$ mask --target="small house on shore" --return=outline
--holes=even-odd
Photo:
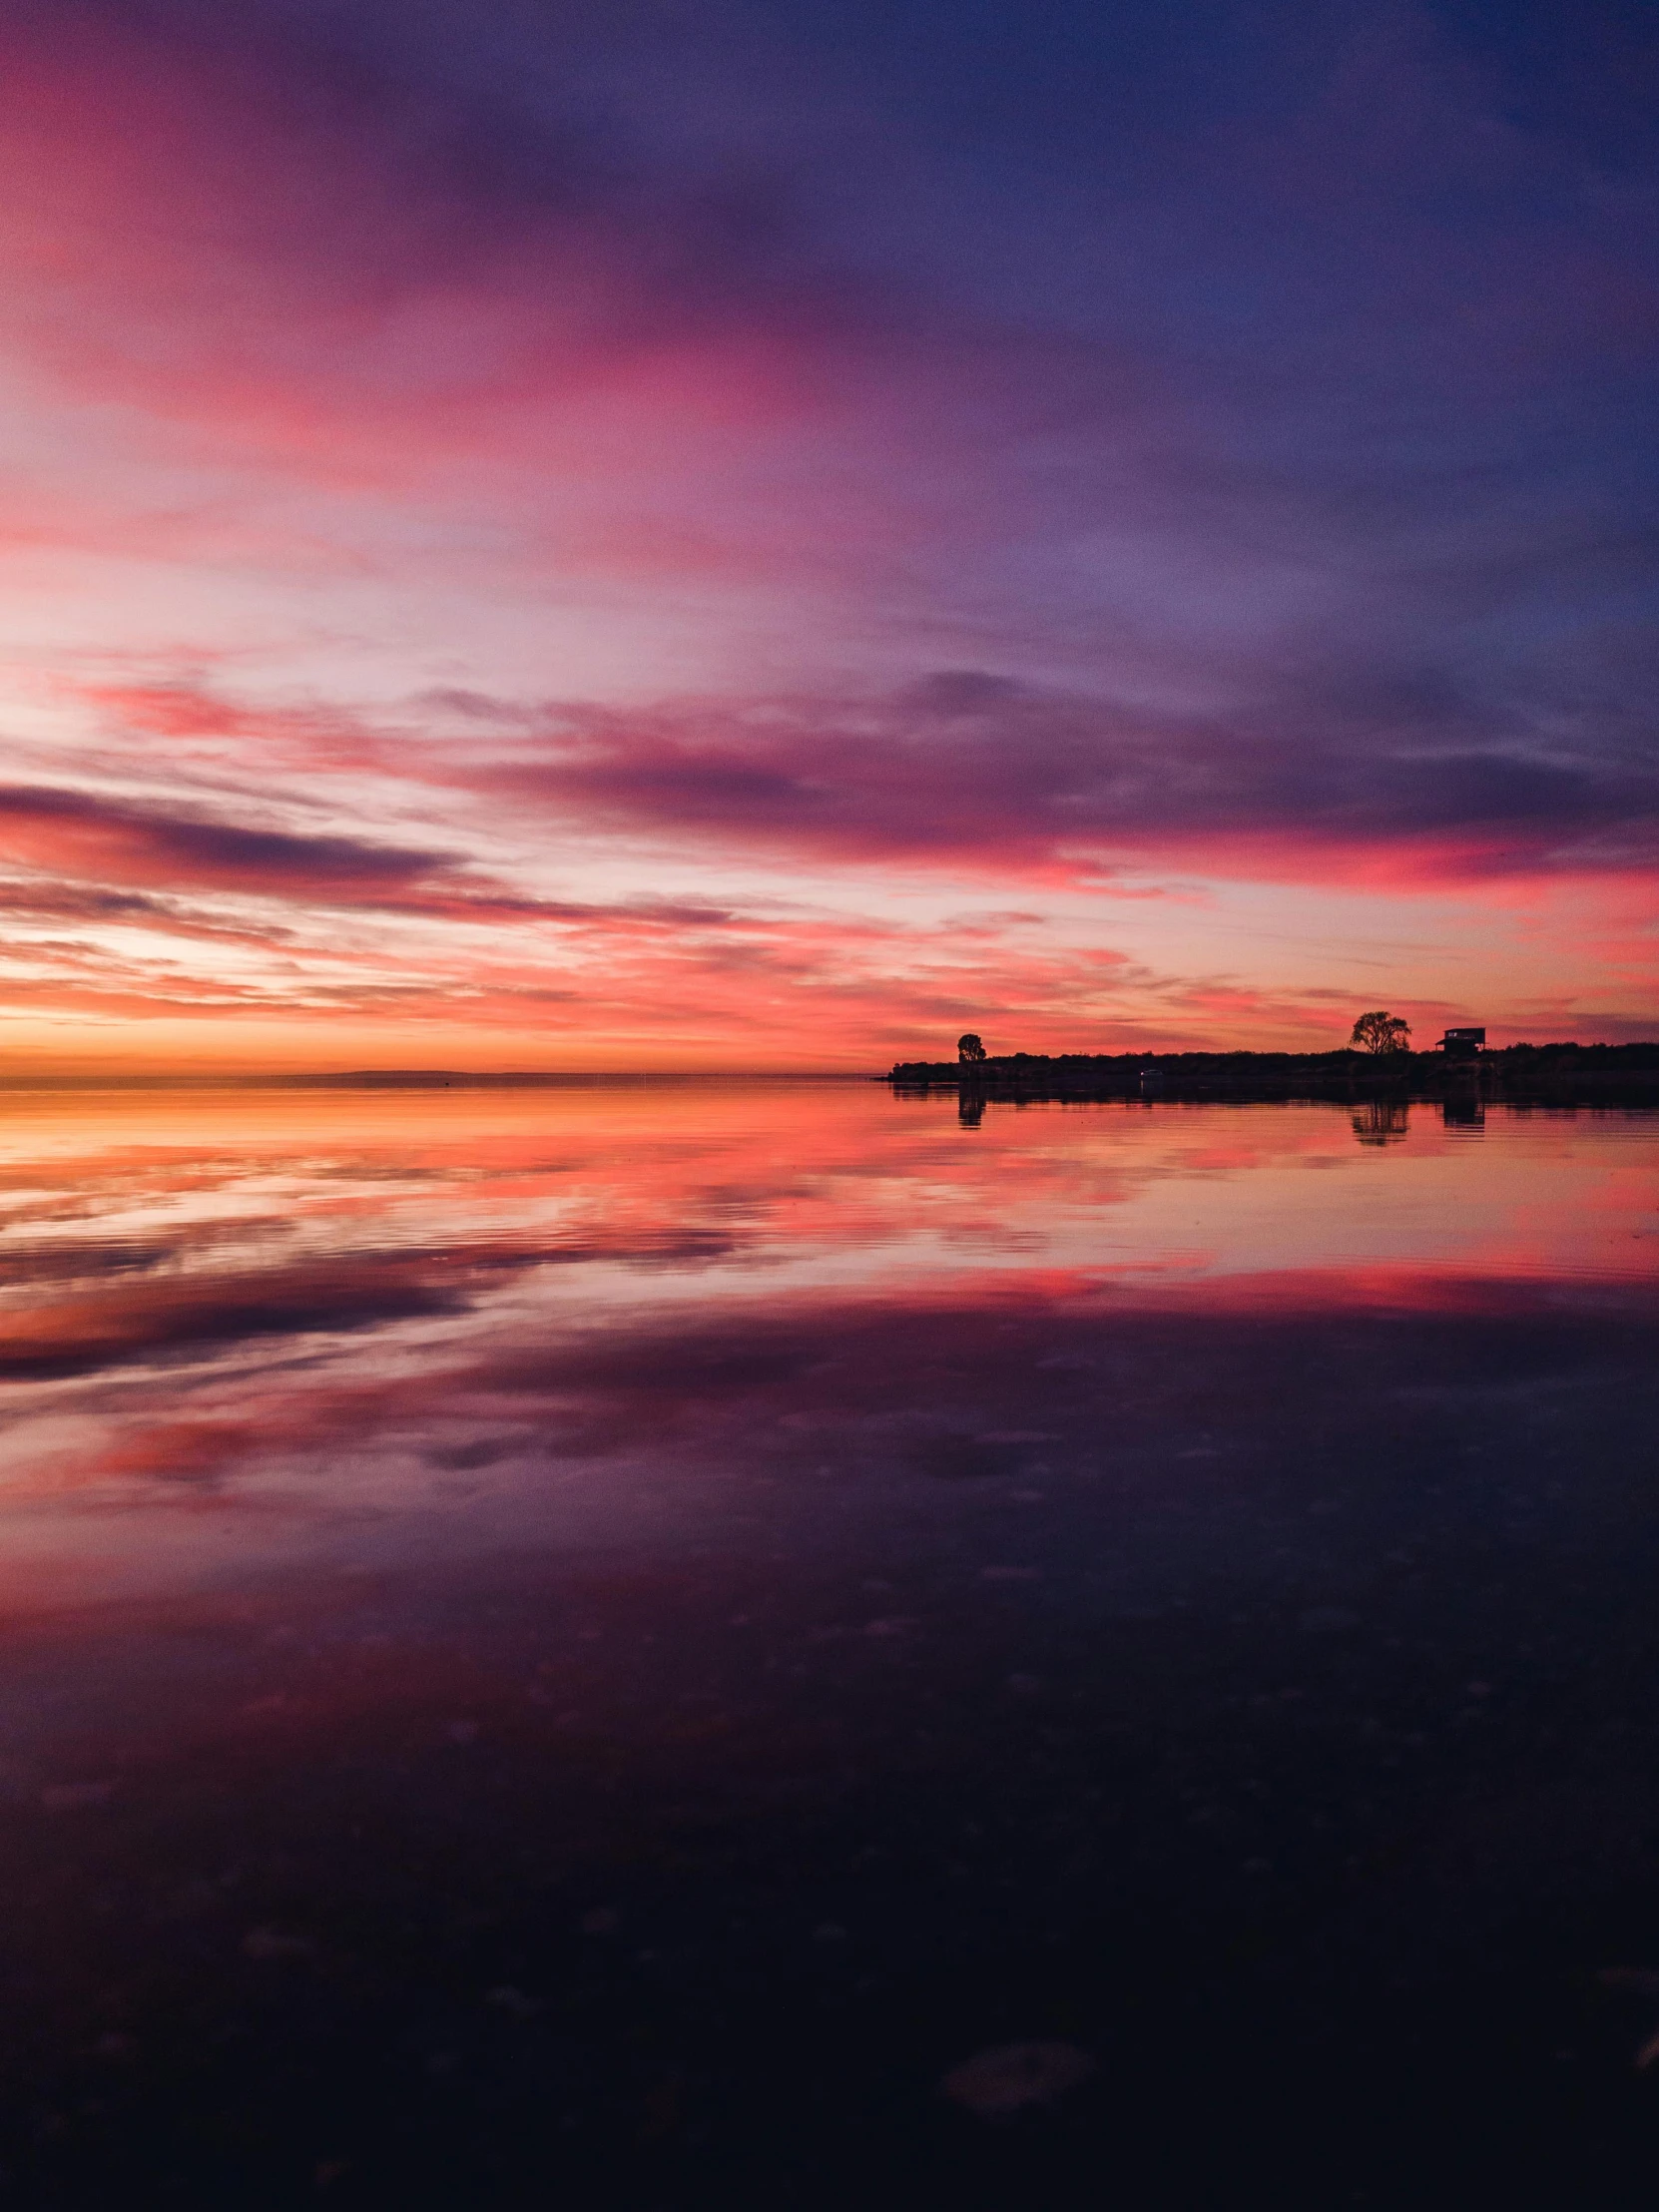
[[[1449,1027],[1444,1033],[1438,1047],[1448,1059],[1475,1058],[1484,1049],[1486,1033],[1483,1026]]]

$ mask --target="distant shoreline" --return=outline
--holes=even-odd
[[[1348,1049],[1312,1054],[1239,1051],[1226,1053],[1012,1054],[976,1061],[898,1062],[883,1079],[900,1095],[917,1096],[940,1090],[996,1099],[1225,1098],[1271,1100],[1366,1097],[1440,1098],[1468,1095],[1519,1102],[1659,1104],[1659,1041],[1619,1045],[1557,1043],[1496,1048],[1468,1058],[1409,1051],[1375,1055]]]
[[[337,1072],[0,1075],[0,1095],[66,1092],[104,1093],[169,1091],[192,1092],[212,1091],[282,1092],[299,1090],[572,1089],[747,1083],[789,1085],[832,1082],[861,1083],[877,1080],[866,1072],[841,1070],[588,1071],[569,1072],[374,1069]]]
[[[991,1056],[981,1062],[899,1061],[883,1074],[843,1070],[546,1071],[526,1070],[364,1069],[341,1071],[0,1074],[0,1096],[47,1094],[405,1092],[457,1089],[499,1091],[676,1088],[738,1084],[794,1086],[882,1083],[905,1097],[939,1092],[1018,1101],[1144,1098],[1267,1100],[1477,1096],[1497,1100],[1659,1104],[1659,1040],[1620,1045],[1563,1043],[1494,1048],[1469,1059],[1448,1059],[1439,1052],[1370,1054],[1345,1049],[1314,1054],[1241,1051]]]

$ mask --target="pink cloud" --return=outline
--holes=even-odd
[[[830,1009],[866,1052],[993,1006],[1031,1045],[1100,1035],[1315,1031],[1348,976],[1236,975],[1226,947],[1166,959],[1179,904],[1243,882],[1458,901],[1507,918],[1518,976],[1529,933],[1576,930],[1578,992],[1552,973],[1533,997],[1631,1022],[1652,992],[1659,794],[1645,719],[1649,643],[1625,607],[1641,546],[1604,490],[1555,506],[1485,455],[1489,406],[1595,358],[1627,364],[1652,328],[1652,302],[1615,237],[1478,239],[1425,255],[1420,227],[1375,237],[1374,197],[1406,188],[1391,102],[1463,115],[1437,46],[1352,57],[1292,130],[1227,142],[1256,209],[1360,226],[1385,288],[1330,327],[1376,367],[1376,391],[1240,316],[1226,348],[1182,354],[1169,316],[1076,204],[1099,266],[1050,269],[1033,223],[1027,276],[988,235],[960,267],[769,123],[743,144],[643,130],[630,104],[485,67],[446,20],[163,7],[88,5],[22,8],[0,31],[11,139],[0,195],[0,281],[20,426],[0,517],[40,736],[0,790],[11,1002],[118,1019],[195,1007],[440,1023],[628,1051],[805,1052]],[[1421,356],[1460,406],[1448,464],[1398,456],[1397,424],[1419,419]],[[1510,139],[1446,131],[1444,178],[1485,190],[1520,172]],[[920,918],[862,920],[875,882]]]

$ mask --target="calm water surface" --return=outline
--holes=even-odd
[[[964,1127],[954,1102],[830,1083],[13,1097],[0,1102],[2,1684],[0,2166],[16,2203],[739,2206],[1650,2204],[1659,2168],[1659,2066],[1636,2063],[1659,2026],[1659,1122],[1636,1114],[1114,1104],[1002,1108]]]

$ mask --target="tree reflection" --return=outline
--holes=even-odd
[[[1354,1107],[1352,1118],[1356,1140],[1363,1145],[1383,1146],[1402,1141],[1408,1133],[1409,1102],[1402,1100],[1379,1100],[1366,1101]]]

